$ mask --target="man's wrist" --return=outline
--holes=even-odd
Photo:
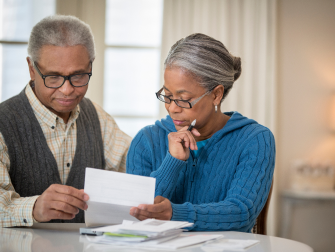
[[[34,204],[32,211],[32,215],[33,223],[40,223],[35,219],[34,215],[34,212],[35,206],[39,196],[38,196],[35,201]]]

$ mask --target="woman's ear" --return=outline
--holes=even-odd
[[[224,89],[223,85],[219,85],[213,89],[212,93],[214,96],[214,102],[213,100],[214,106],[216,105],[219,105],[220,104],[224,93]]]

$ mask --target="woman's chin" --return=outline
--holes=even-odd
[[[182,128],[184,127],[174,124],[177,131],[178,131]]]

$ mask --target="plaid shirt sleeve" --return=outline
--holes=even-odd
[[[36,200],[38,196],[28,197],[20,197],[18,193],[16,193],[11,181],[9,174],[10,164],[8,150],[3,137],[0,132],[0,227],[21,226],[32,226],[34,222],[32,211]]]
[[[97,104],[93,103],[96,109],[99,119],[101,127],[102,136],[104,147],[104,151],[106,163],[106,170],[110,170],[114,171],[125,172],[126,170],[126,158],[129,147],[131,141],[131,137],[130,137],[122,131],[119,128],[114,119]]]

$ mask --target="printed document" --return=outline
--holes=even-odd
[[[154,204],[155,185],[156,179],[154,178],[129,174],[90,168],[86,168],[84,191],[89,195],[88,208],[85,212],[85,220],[86,226],[98,226],[120,224],[125,220],[139,221],[128,213],[131,207],[141,204]]]

